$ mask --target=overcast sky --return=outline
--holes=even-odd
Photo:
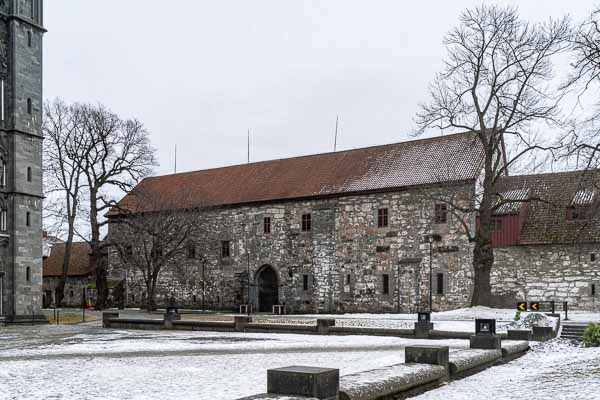
[[[340,117],[338,150],[407,140],[418,103],[427,100],[427,86],[441,66],[443,36],[454,25],[461,10],[478,5],[481,1],[322,0],[318,1],[282,0],[88,0],[84,1],[46,0],[45,5],[45,64],[44,89],[46,98],[61,97],[68,101],[101,102],[122,116],[138,118],[144,122],[158,151],[160,163],[157,174],[173,172],[174,145],[178,144],[178,172],[242,163],[246,162],[246,131],[251,130],[251,161],[332,151],[336,114]],[[594,4],[594,0],[528,0],[524,1],[498,1],[502,4],[518,4],[521,16],[533,20],[570,14],[577,19],[588,15]]]

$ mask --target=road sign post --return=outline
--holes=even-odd
[[[540,305],[540,303],[538,302],[531,302],[530,301],[529,306],[530,311],[539,311]]]
[[[518,302],[517,305],[517,310],[523,312],[527,311],[527,302]]]

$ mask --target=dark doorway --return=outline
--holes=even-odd
[[[279,300],[278,285],[278,278],[276,273],[271,266],[264,266],[260,271],[257,278],[258,288],[259,312],[272,312],[273,306],[278,304]]]

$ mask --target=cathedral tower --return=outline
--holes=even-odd
[[[0,0],[0,320],[10,321],[28,320],[41,316],[42,260],[42,132],[41,126],[43,105],[42,88],[42,42],[45,31],[43,24],[43,0]]]

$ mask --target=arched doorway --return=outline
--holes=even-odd
[[[259,309],[260,312],[271,312],[274,305],[277,305],[279,301],[278,284],[278,279],[277,274],[271,266],[265,264],[258,273],[257,280]]]

